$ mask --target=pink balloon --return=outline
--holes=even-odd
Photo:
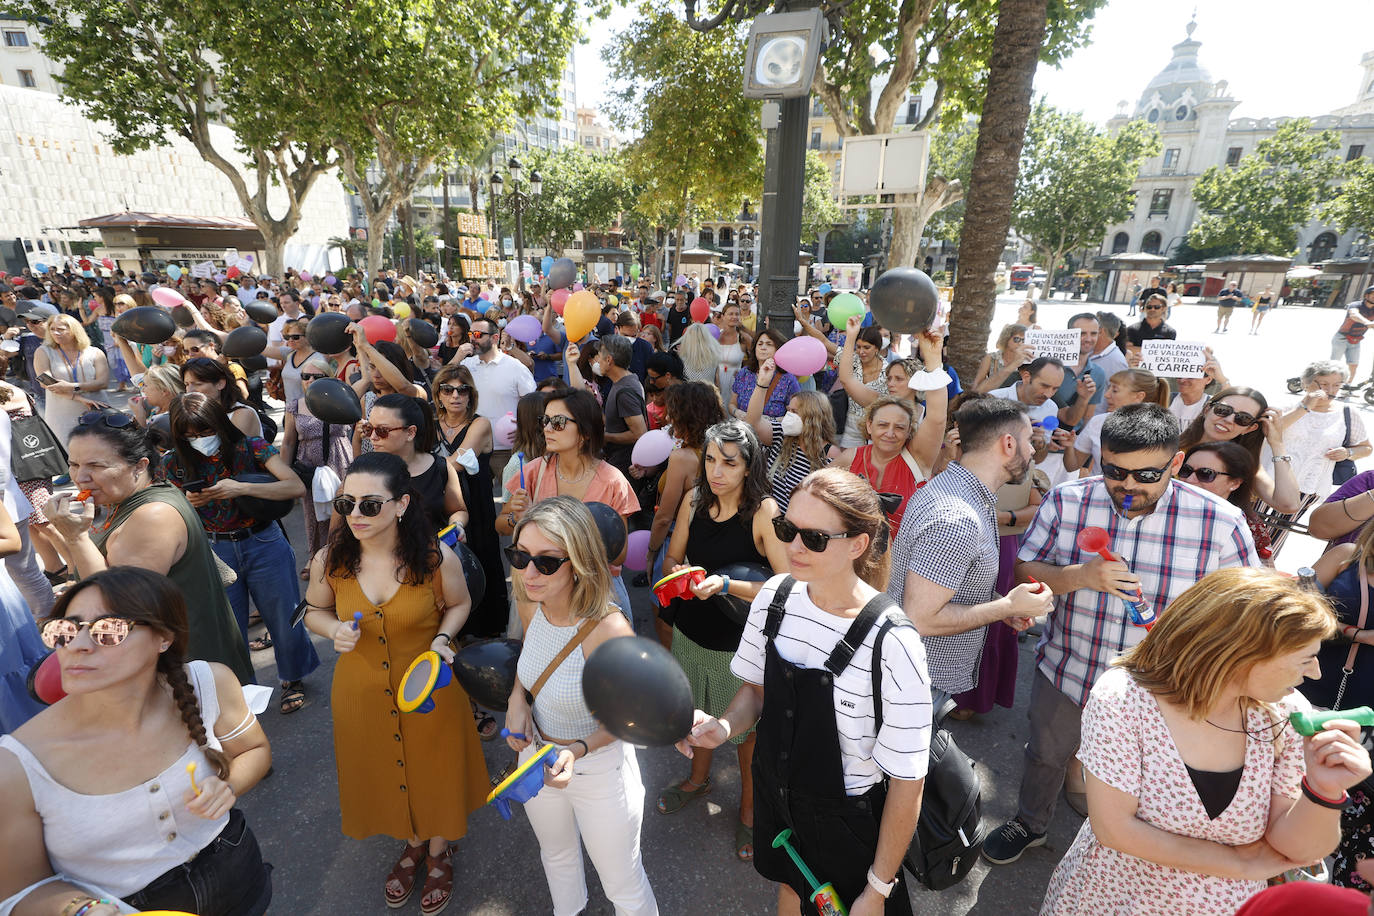
[[[165,286],[159,286],[151,291],[151,296],[156,303],[166,308],[171,308],[188,302],[182,294],[173,288]]]
[[[624,567],[636,571],[644,571],[646,567],[647,552],[651,533],[649,529],[641,529],[629,534],[627,542],[627,553]]]
[[[302,269],[299,274],[301,280],[309,283],[312,279],[312,274],[308,271]]]
[[[557,314],[561,316],[563,314],[565,305],[571,294],[567,289],[559,289],[552,292],[549,297],[551,305]]]
[[[479,299],[490,301],[490,295],[488,291],[484,290],[479,293]]]
[[[580,282],[575,282],[572,288],[574,292],[582,291],[586,287]]]
[[[652,468],[668,460],[674,446],[672,438],[665,430],[657,429],[648,432],[636,442],[632,452],[632,462],[636,465],[646,468]]]
[[[380,341],[394,341],[396,337],[396,326],[391,320],[379,315],[373,315],[365,318],[359,323],[363,330],[367,341],[374,345]]]
[[[800,336],[788,341],[777,350],[775,360],[778,367],[798,377],[814,374],[825,366],[827,359],[827,351],[825,345],[819,340],[810,336]]]
[[[499,449],[510,448],[513,443],[516,427],[516,420],[513,412],[508,412],[503,416],[497,419],[493,425],[493,438],[495,446]]]

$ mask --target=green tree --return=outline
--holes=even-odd
[[[319,176],[331,170],[335,162],[323,130],[338,95],[282,77],[299,69],[285,66],[279,54],[252,54],[253,36],[274,36],[286,28],[299,33],[306,61],[337,37],[324,21],[315,29],[284,19],[278,6],[223,0],[147,0],[113,4],[92,0],[18,0],[10,14],[34,23],[42,30],[43,52],[61,68],[62,97],[90,117],[110,125],[106,137],[116,151],[124,154],[169,144],[169,135],[189,140],[203,159],[226,176],[246,215],[263,234],[267,256],[265,270],[282,275],[284,245],[297,231],[303,202]],[[276,217],[268,200],[272,186],[280,186],[287,200]],[[229,145],[211,129],[219,121],[233,134]]]
[[[1242,158],[1236,167],[1211,167],[1196,181],[1192,193],[1200,211],[1186,239],[1195,248],[1225,246],[1247,254],[1291,255],[1296,250],[1298,230],[1312,220],[1331,183],[1344,171],[1341,163],[1331,155],[1339,148],[1339,133],[1327,130],[1314,132],[1308,119],[1294,119],[1283,124],[1273,136],[1260,141],[1253,153]]]
[[[802,235],[803,242],[815,242],[823,232],[831,229],[843,220],[843,213],[835,200],[834,185],[830,169],[816,150],[808,150],[805,168],[805,181],[803,194]]]
[[[978,136],[977,118],[966,116],[952,122],[944,121],[932,126],[929,169],[934,177],[930,180],[958,184],[959,200],[932,213],[925,225],[925,236],[937,241],[953,242],[958,239],[965,209],[964,194],[968,184]],[[933,195],[926,196],[938,199]]]
[[[572,245],[578,231],[603,229],[613,225],[631,201],[632,189],[625,172],[624,162],[620,154],[596,154],[577,145],[552,151],[532,150],[521,163],[528,170],[539,170],[542,180],[542,193],[523,214],[523,226],[526,245],[559,251]],[[515,214],[504,203],[498,210],[499,226],[503,232],[513,232]]]
[[[653,225],[672,229],[681,241],[693,219],[737,213],[745,198],[758,197],[763,171],[759,101],[743,99],[740,89],[740,68],[744,53],[743,31],[736,22],[708,36],[694,30],[669,11],[647,7],[602,54],[619,78],[608,105],[609,114],[623,129],[639,138],[624,151],[627,176],[639,188],[634,207]],[[651,272],[656,277],[660,272],[656,263]]]
[[[1374,232],[1374,162],[1366,157],[1346,163],[1344,171],[1345,180],[1335,198],[1321,208],[1322,217],[1346,231],[1354,229],[1370,233]]]
[[[1135,205],[1132,187],[1143,159],[1157,154],[1162,147],[1156,129],[1142,120],[1131,121],[1114,136],[1103,132],[1080,114],[1058,110],[1043,100],[1032,110],[1022,152],[1011,225],[1032,246],[1048,276],[1053,278],[1066,252],[1099,242],[1109,225],[1127,219]],[[1048,299],[1052,284],[1045,283],[1041,298]]]

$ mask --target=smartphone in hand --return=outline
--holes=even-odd
[[[46,387],[57,384],[59,380],[49,372],[44,372],[38,375],[37,379],[40,384]]]

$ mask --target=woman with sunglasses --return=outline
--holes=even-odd
[[[663,567],[673,573],[692,565],[706,569],[708,576],[692,590],[695,599],[675,599],[668,608],[673,620],[671,651],[686,672],[696,705],[718,716],[742,684],[730,671],[730,661],[739,645],[744,623],[727,612],[735,609],[730,602],[706,600],[718,595],[751,601],[762,586],[762,581],[742,581],[711,573],[727,564],[749,563],[771,570],[787,569],[787,556],[772,523],[781,512],[769,495],[762,448],[753,432],[740,420],[726,420],[706,430],[697,486],[682,501]],[[739,731],[733,738],[743,779],[739,817],[734,830],[734,852],[738,859],[748,861],[754,856],[752,784],[748,780],[754,749],[753,732]],[[660,791],[656,807],[661,814],[672,814],[710,791],[711,752],[703,752],[694,757],[688,779]]]
[[[583,862],[584,845],[610,902],[619,916],[656,916],[659,910],[641,860],[640,843],[644,790],[634,750],[608,732],[588,710],[581,685],[586,659],[610,639],[635,635],[613,602],[607,556],[594,520],[579,500],[561,495],[538,502],[518,523],[512,545],[506,549],[525,636],[507,712],[508,744],[525,762],[547,742],[559,747],[545,776],[545,789],[525,803],[525,811],[536,836],[555,914],[584,913],[588,904]]]
[[[184,387],[188,393],[199,393],[217,401],[229,417],[233,425],[245,436],[253,438],[262,438],[264,434],[262,421],[255,408],[244,399],[238,380],[226,365],[216,357],[198,356],[186,361],[181,368]]]
[[[318,667],[319,659],[305,631],[291,622],[300,594],[294,554],[281,525],[270,519],[260,520],[254,515],[255,505],[241,498],[276,501],[302,498],[306,488],[275,447],[261,438],[244,437],[215,399],[193,391],[174,400],[168,413],[175,446],[161,458],[164,478],[182,490],[199,515],[216,557],[236,574],[236,580],[225,589],[241,632],[247,640],[250,595],[266,626],[268,637],[248,643],[251,650],[272,648],[282,686],[281,713],[297,712],[306,702],[302,679]],[[269,482],[248,482],[240,479],[249,475],[271,475]]]
[[[357,425],[357,434],[370,442],[371,449],[399,456],[408,467],[418,507],[437,532],[452,524],[459,526],[459,538],[464,540],[470,517],[463,499],[459,473],[453,464],[435,455],[435,422],[427,401],[395,393],[380,396],[374,403],[365,420]]]
[[[0,864],[0,899],[9,897],[16,913],[111,915],[116,913],[173,910],[212,916],[257,916],[267,911],[272,897],[270,871],[236,801],[266,775],[271,765],[271,748],[232,671],[222,665],[188,660],[188,607],[175,582],[145,569],[121,566],[92,575],[69,588],[42,626],[43,642],[55,649],[66,696],[0,741],[0,823],[5,824],[7,853]]]
[[[458,557],[435,538],[433,526],[413,495],[409,469],[399,457],[379,451],[357,457],[348,470],[333,507],[343,522],[335,527],[328,546],[313,556],[304,623],[312,633],[332,641],[340,657],[335,666],[331,702],[343,834],[361,840],[383,833],[407,844],[384,882],[386,905],[400,908],[414,893],[418,874],[424,874],[420,912],[434,915],[449,903],[453,885],[452,842],[465,836],[469,814],[483,805],[490,786],[467,697],[457,683],[433,694],[434,709],[423,715],[398,714],[397,701],[405,671],[420,653],[433,650],[447,663],[454,659],[453,644],[471,609],[470,597]]]
[[[414,379],[415,368],[401,346],[392,341],[378,341],[375,345],[368,342],[361,324],[350,325],[360,374],[352,386],[362,402],[364,417],[368,416],[377,399],[388,394],[397,393],[415,398],[427,399],[430,393]],[[355,440],[355,454],[361,454],[372,450],[373,445],[365,435]]]
[[[302,366],[315,352],[311,346],[306,335],[306,328],[309,318],[303,314],[295,319],[288,319],[282,327],[282,338],[285,345],[281,373],[285,403],[296,401],[303,397],[301,378]]]
[[[185,595],[189,617],[188,658],[218,662],[231,668],[243,684],[254,684],[254,672],[245,640],[228,599],[211,545],[199,515],[179,488],[160,479],[160,462],[148,436],[128,415],[109,410],[84,414],[68,443],[68,463],[73,486],[90,494],[84,501],[67,492],[54,497],[48,517],[63,541],[75,574],[83,579],[111,566],[138,566],[170,577]],[[108,511],[99,529],[94,528],[96,506]]]
[[[1255,510],[1254,486],[1257,464],[1250,452],[1235,441],[1202,442],[1186,450],[1183,462],[1177,474],[1178,479],[1225,499],[1244,513],[1256,547],[1256,553],[1266,566],[1273,566],[1269,527]]]
[[[496,514],[492,476],[489,469],[494,445],[490,420],[478,415],[478,392],[469,368],[447,364],[437,372],[432,387],[433,402],[436,406],[438,454],[444,455],[458,477],[463,501],[469,516],[467,527],[475,535],[467,541],[485,571],[487,587],[482,599],[472,610],[463,635],[486,637],[502,635],[510,608],[505,583],[506,576],[499,552],[499,540],[494,533]]]
[[[346,469],[353,459],[352,427],[344,424],[326,423],[314,416],[303,396],[315,381],[333,377],[332,369],[324,355],[314,353],[301,364],[299,373],[302,399],[287,402],[283,414],[284,422],[282,454],[290,457],[291,466],[307,489],[302,498],[303,519],[307,541],[307,557],[312,556],[326,541],[330,525],[330,516],[320,519],[313,493],[314,470],[325,466],[341,479]],[[309,572],[307,567],[301,570],[300,577],[304,580]]]
[[[1254,491],[1256,498],[1277,512],[1284,513],[1295,512],[1299,507],[1301,498],[1292,462],[1292,456],[1286,453],[1283,428],[1277,411],[1269,407],[1263,395],[1254,388],[1232,386],[1220,391],[1210,399],[1202,412],[1182,433],[1180,446],[1184,451],[1201,442],[1234,441],[1246,448],[1257,461]],[[1263,449],[1267,444],[1271,457],[1263,459]]]
[[[99,395],[109,381],[109,367],[103,350],[92,345],[80,322],[68,315],[59,314],[48,319],[46,342],[34,354],[33,366],[36,378],[41,380],[45,373],[56,380],[43,386],[47,396],[42,415],[58,441],[65,445],[81,414],[99,405]]]
[[[832,882],[852,913],[908,916],[912,911],[901,867],[920,812],[931,727],[929,679],[920,637],[881,590],[888,578],[890,532],[874,489],[848,471],[832,467],[812,473],[799,486],[785,515],[774,520],[793,575],[769,579],[758,593],[730,668],[742,684],[719,717],[698,709],[692,735],[677,746],[693,760],[737,734],[757,728],[756,764],[750,781],[758,802],[756,871],[778,885],[778,914],[803,913],[811,891],[784,852],[771,841],[787,825],[793,828],[792,844],[821,880]],[[836,675],[825,666],[838,650]]]

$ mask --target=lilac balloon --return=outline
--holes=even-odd
[[[501,449],[510,448],[513,443],[514,436],[516,429],[516,420],[512,412],[507,412],[504,416],[500,417],[492,424],[493,430],[493,438],[496,448]]]
[[[510,321],[505,330],[513,340],[532,345],[538,340],[542,332],[542,326],[539,319],[532,315],[520,315]]]
[[[672,438],[665,430],[657,429],[648,432],[636,442],[632,452],[632,462],[640,467],[649,468],[655,467],[668,460],[674,446]]]
[[[688,278],[684,275],[680,274],[675,278],[675,286],[680,287],[686,286]]]
[[[324,282],[331,287],[336,285],[337,279],[332,273],[325,275]]]
[[[713,323],[707,323],[705,326],[711,335],[718,340],[720,339],[722,331],[720,327]]]
[[[651,533],[649,529],[641,529],[631,533],[628,537],[626,557],[624,567],[636,571],[645,571],[647,552]]]
[[[777,350],[775,360],[777,366],[787,372],[799,377],[814,374],[825,366],[827,359],[827,351],[825,345],[819,340],[810,336],[800,336],[788,341]]]
[[[300,279],[305,282],[310,282],[312,279],[312,275],[309,271],[303,270],[299,272]]]
[[[573,291],[576,292],[582,291],[585,288],[583,283],[579,282],[574,283],[572,287]]]

